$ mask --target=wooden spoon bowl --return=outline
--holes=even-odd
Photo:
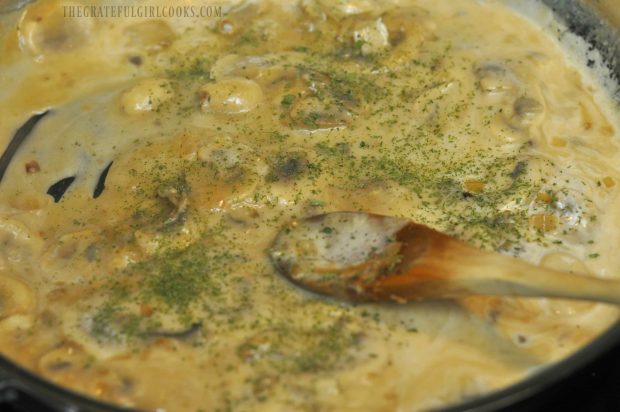
[[[314,292],[351,301],[393,301],[401,303],[418,300],[451,299],[477,295],[496,295],[569,298],[620,304],[620,281],[598,279],[587,275],[556,271],[529,264],[517,258],[481,250],[426,226],[403,219],[359,212],[335,212],[294,221],[281,230],[269,252],[270,258],[278,271],[297,285]]]

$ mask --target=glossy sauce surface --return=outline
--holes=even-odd
[[[396,305],[351,305],[324,300],[300,291],[276,274],[266,254],[278,231],[292,219],[331,211],[356,210],[410,218],[485,248],[558,269],[614,278],[620,275],[620,242],[618,109],[602,88],[546,33],[503,4],[492,1],[328,1],[221,3],[221,18],[73,18],[62,16],[66,2],[49,0],[2,17],[0,41],[0,147],[6,148],[17,130],[34,114],[50,110],[35,126],[11,160],[0,185],[0,352],[52,381],[111,403],[149,410],[212,411],[413,411],[445,406],[507,386],[582,347],[617,319],[617,309],[608,305],[545,299],[472,298],[460,301]]]

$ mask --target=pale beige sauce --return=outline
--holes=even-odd
[[[265,253],[280,227],[294,217],[339,210],[359,210],[413,218],[478,245],[555,268],[614,278],[619,272],[620,229],[617,110],[608,97],[570,61],[550,36],[501,4],[490,1],[338,1],[315,1],[256,4],[233,10],[226,18],[116,19],[63,18],[61,1],[45,1],[4,17],[0,29],[0,147],[4,147],[30,114],[52,108],[16,154],[0,185],[0,351],[52,381],[108,402],[150,410],[242,410],[409,411],[440,407],[504,387],[584,346],[617,318],[617,309],[608,305],[541,299],[472,298],[464,301],[387,306],[337,304],[305,294],[274,273]],[[50,185],[68,176],[78,176],[58,204],[46,192]],[[100,173],[113,160],[102,196],[91,198]]]

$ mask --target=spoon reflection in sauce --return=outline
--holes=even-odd
[[[294,221],[281,230],[269,252],[273,264],[281,274],[299,286],[317,293],[355,302],[405,302],[422,300],[462,298],[473,295],[496,295],[567,298],[620,304],[620,281],[604,280],[583,275],[556,271],[529,264],[519,259],[481,250],[423,225],[404,219],[359,212],[334,212]]]

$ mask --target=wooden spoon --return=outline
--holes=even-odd
[[[432,229],[408,220],[359,212],[335,212],[294,221],[280,231],[269,253],[272,262],[280,273],[298,285],[318,293],[352,301],[392,301],[403,303],[414,300],[449,299],[477,295],[499,295],[567,298],[620,304],[620,281],[605,280],[578,274],[555,271],[529,264],[517,258],[484,251]]]

